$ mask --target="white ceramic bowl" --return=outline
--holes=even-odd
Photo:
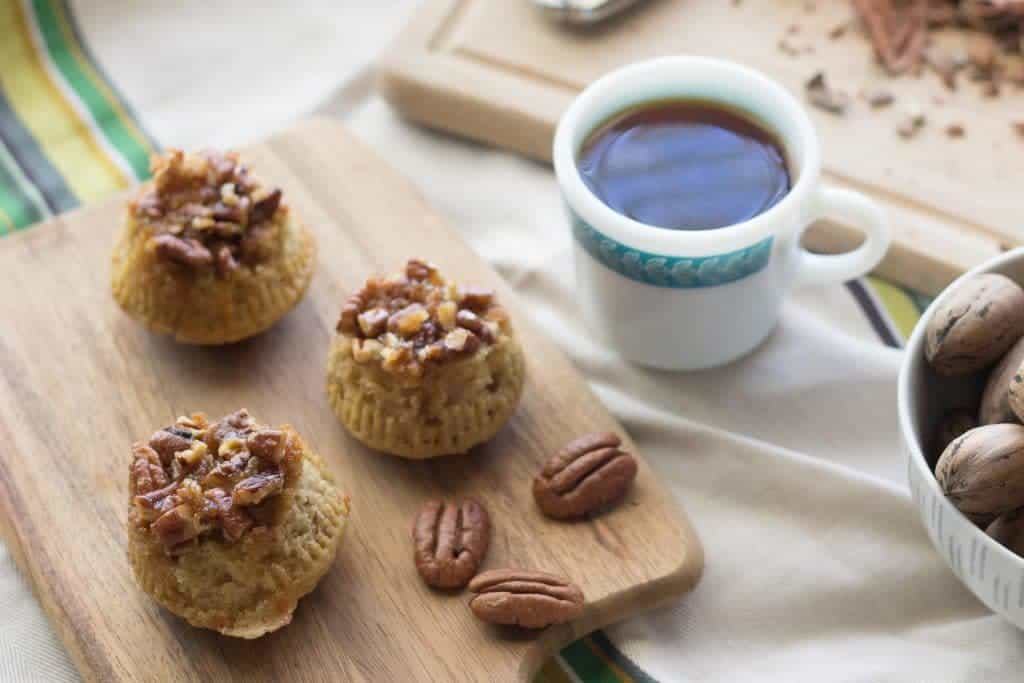
[[[898,413],[910,488],[922,521],[935,547],[957,577],[987,606],[1024,630],[1024,560],[987,536],[984,532],[969,521],[946,499],[939,487],[928,460],[931,439],[938,421],[950,410],[967,405],[975,405],[983,387],[984,376],[961,379],[940,378],[932,372],[924,357],[924,333],[927,323],[936,309],[962,280],[983,272],[1002,273],[1024,286],[1024,247],[1001,255],[970,271],[948,287],[925,312],[915,328],[908,344],[898,383]]]

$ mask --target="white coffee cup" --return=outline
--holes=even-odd
[[[553,151],[554,166],[569,215],[574,242],[578,296],[585,317],[594,332],[630,361],[653,367],[678,370],[707,368],[730,362],[754,349],[774,328],[784,296],[793,286],[842,282],[868,273],[883,258],[890,241],[887,220],[878,206],[860,193],[821,185],[821,146],[806,110],[783,86],[744,66],[710,58],[681,56],[660,58],[631,65],[605,75],[585,89],[562,116],[556,132]],[[771,209],[744,222],[712,230],[671,230],[643,224],[608,207],[585,184],[578,169],[578,152],[590,133],[610,117],[638,104],[676,98],[716,102],[749,114],[775,134],[785,150],[792,181],[791,191]],[[855,251],[839,255],[815,255],[800,247],[801,235],[815,220],[828,217],[865,231],[866,239]]]

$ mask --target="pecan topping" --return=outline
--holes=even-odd
[[[151,164],[154,177],[130,209],[153,233],[150,244],[158,258],[181,264],[195,271],[211,270],[223,279],[243,265],[253,265],[266,259],[272,251],[274,218],[281,209],[281,189],[264,187],[239,161],[237,154],[206,151],[187,154],[179,150],[170,150],[166,154],[152,157]]]
[[[426,503],[415,518],[413,529],[414,551],[414,561],[419,574],[428,585],[439,588],[459,588],[465,586],[476,573],[489,547],[490,535],[490,521],[487,513],[480,503],[472,499],[468,499],[457,505],[437,500]]]
[[[490,623],[537,629],[570,621],[582,615],[585,596],[577,586],[558,576],[538,571],[515,569],[501,569],[485,572],[475,577],[469,584],[469,590],[476,594],[468,604],[476,617]]]
[[[159,257],[195,268],[201,268],[211,264],[214,260],[211,252],[197,240],[190,238],[184,239],[171,234],[159,234],[152,238],[152,242],[155,252]]]
[[[268,497],[280,492],[283,488],[283,478],[281,473],[261,473],[247,478],[235,485],[232,495],[233,503],[242,506],[249,506],[258,504]]]
[[[283,490],[294,488],[301,473],[302,442],[290,428],[268,429],[256,423],[244,408],[211,424],[201,414],[179,419],[176,424],[155,433],[148,444],[134,445],[130,477],[132,500],[131,521],[139,527],[150,530],[163,544],[168,555],[178,555],[200,537],[218,532],[226,542],[235,542],[258,523],[271,524],[283,513]]]
[[[582,517],[601,507],[619,500],[625,495],[636,476],[638,467],[636,459],[631,455],[620,450],[621,440],[614,433],[595,433],[573,440],[548,461],[534,480],[533,493],[538,506],[547,516],[558,519],[568,519]]]
[[[168,464],[177,452],[186,450],[191,447],[192,439],[191,434],[187,432],[183,434],[178,432],[173,431],[173,426],[157,432],[149,439],[149,446],[160,456],[160,461],[164,464]]]
[[[496,343],[502,331],[509,331],[509,316],[496,302],[493,291],[476,287],[461,288],[443,278],[435,267],[425,261],[414,259],[408,262],[403,273],[395,276],[371,278],[344,302],[337,328],[338,332],[352,338],[352,357],[358,363],[378,363],[386,371],[418,378],[432,365],[472,355],[484,345]]]
[[[155,490],[165,487],[167,483],[167,478],[162,466],[160,458],[155,450],[148,446],[136,443],[133,447],[133,460],[130,471],[130,486],[133,491],[142,494],[147,494]]]

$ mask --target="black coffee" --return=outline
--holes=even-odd
[[[710,230],[745,221],[771,208],[789,192],[791,183],[783,149],[776,137],[748,116],[715,103],[693,100],[668,100],[645,103],[614,116],[594,130],[582,146],[578,164],[585,183],[609,208],[648,225],[679,230]]]

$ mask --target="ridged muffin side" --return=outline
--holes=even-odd
[[[152,232],[130,211],[126,212],[125,225],[113,253],[112,286],[113,296],[123,310],[154,332],[170,335],[178,342],[201,345],[216,345],[236,342],[263,332],[280,319],[302,299],[312,279],[316,261],[316,245],[313,236],[290,209],[273,217],[274,248],[269,259],[264,262],[235,270],[225,277],[218,277],[212,272],[195,273],[178,264],[161,259],[149,245]]]
[[[525,379],[525,360],[517,340],[510,334],[502,334],[492,345],[484,346],[468,357],[431,368],[426,375],[413,381],[404,381],[375,364],[359,363],[353,357],[352,338],[340,334],[333,342],[328,361],[328,397],[335,414],[355,437],[373,449],[411,459],[422,459],[464,452],[492,438],[514,413],[522,393]]]

